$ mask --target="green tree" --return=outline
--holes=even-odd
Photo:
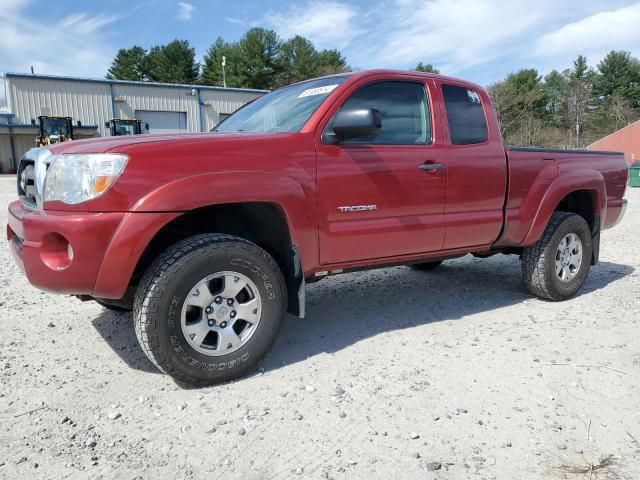
[[[204,85],[222,86],[225,79],[227,87],[246,87],[243,77],[239,73],[239,63],[240,53],[237,43],[230,44],[219,36],[214,43],[208,50],[204,57],[201,81]],[[224,55],[226,62],[224,70],[224,79],[222,63]]]
[[[440,70],[429,63],[425,64],[421,62],[419,62],[412,70],[414,71],[431,73],[438,74],[440,73]]]
[[[506,79],[489,87],[489,92],[500,122],[501,131],[507,143],[526,145],[533,145],[539,143],[541,126],[543,125],[545,114],[545,95],[539,74],[536,69],[524,69],[508,75]]]
[[[238,43],[237,71],[244,86],[249,88],[264,89],[272,89],[276,84],[276,78],[280,70],[280,65],[278,60],[282,43],[275,31],[258,28],[252,28],[242,37]]]
[[[570,138],[574,138],[572,142],[577,148],[584,146],[585,127],[590,113],[593,109],[593,92],[594,72],[588,65],[587,58],[580,54],[573,63],[573,69],[568,72],[567,105],[567,111],[569,120],[569,124],[574,127],[570,130]]]
[[[134,46],[127,49],[119,49],[110,67],[106,76],[109,79],[139,81],[143,81],[147,79],[147,73],[145,69],[146,64],[145,61],[147,53],[145,49],[139,46]]]
[[[302,37],[297,35],[283,43],[280,50],[279,60],[279,69],[280,73],[278,81],[279,85],[285,85],[318,76],[320,71],[320,55],[310,41]]]
[[[598,65],[598,74],[594,81],[593,88],[594,94],[602,101],[606,101],[609,97],[614,96],[624,99],[636,108],[640,107],[640,62],[627,51],[610,51]]]
[[[320,76],[334,74],[343,72],[348,69],[344,57],[336,50],[325,50],[318,52],[310,41],[300,36],[295,36],[282,44],[278,60],[279,64],[279,75],[277,81],[278,86],[284,85]]]
[[[544,81],[542,87],[545,97],[545,109],[548,115],[548,119],[550,124],[556,127],[566,127],[566,121],[567,105],[566,100],[568,85],[568,70],[564,74],[552,69],[552,71],[544,77]]]
[[[188,41],[176,39],[166,45],[153,47],[149,51],[146,58],[146,67],[150,81],[172,83],[182,83],[191,84],[196,83],[199,77],[200,65],[196,60],[195,55],[195,49],[191,48]]]
[[[351,70],[346,60],[338,50],[334,49],[327,50],[322,50],[319,54],[319,62],[320,68],[319,75],[328,75],[346,72]]]

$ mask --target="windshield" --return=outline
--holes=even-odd
[[[55,136],[68,135],[68,123],[66,119],[62,118],[48,118],[44,120],[43,130],[46,137]]]
[[[131,122],[116,121],[115,124],[116,135],[118,136],[131,135],[135,135],[134,127],[135,123]]]
[[[345,75],[337,77],[328,77],[296,84],[276,90],[257,99],[229,117],[216,127],[213,131],[226,132],[246,131],[251,132],[298,132],[317,108],[337,86],[345,80]]]

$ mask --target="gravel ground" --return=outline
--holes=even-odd
[[[93,304],[40,292],[29,285],[11,259],[4,237],[0,243],[0,478],[198,479],[207,477],[257,479],[313,478],[320,479],[437,479],[640,478],[640,246],[640,188],[626,193],[632,204],[622,225],[603,234],[600,265],[594,267],[578,297],[560,304],[533,299],[523,286],[517,257],[497,256],[483,260],[467,257],[445,263],[438,271],[420,273],[401,267],[336,276],[308,286],[308,316],[304,321],[289,316],[274,348],[259,372],[235,382],[208,388],[184,390],[154,369],[137,346],[130,315],[113,313]],[[610,454],[613,464],[584,475],[564,474],[559,466],[596,464]],[[6,223],[6,205],[14,196],[14,179],[0,178],[0,223]]]

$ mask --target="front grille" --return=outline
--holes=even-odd
[[[16,234],[14,233],[11,238],[11,240],[15,246],[16,249],[19,255],[22,256],[22,251],[24,240]]]
[[[43,193],[46,174],[52,159],[52,153],[46,148],[33,148],[26,152],[25,156],[20,162],[17,175],[17,184],[18,194],[22,202],[26,205],[33,208],[42,208]]]
[[[22,201],[34,207],[36,206],[36,195],[35,172],[35,161],[27,158],[23,158],[19,165],[17,176],[17,181],[18,195]]]

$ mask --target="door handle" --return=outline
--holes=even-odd
[[[426,163],[419,166],[419,169],[427,171],[432,171],[443,170],[446,168],[444,164],[436,163]]]

